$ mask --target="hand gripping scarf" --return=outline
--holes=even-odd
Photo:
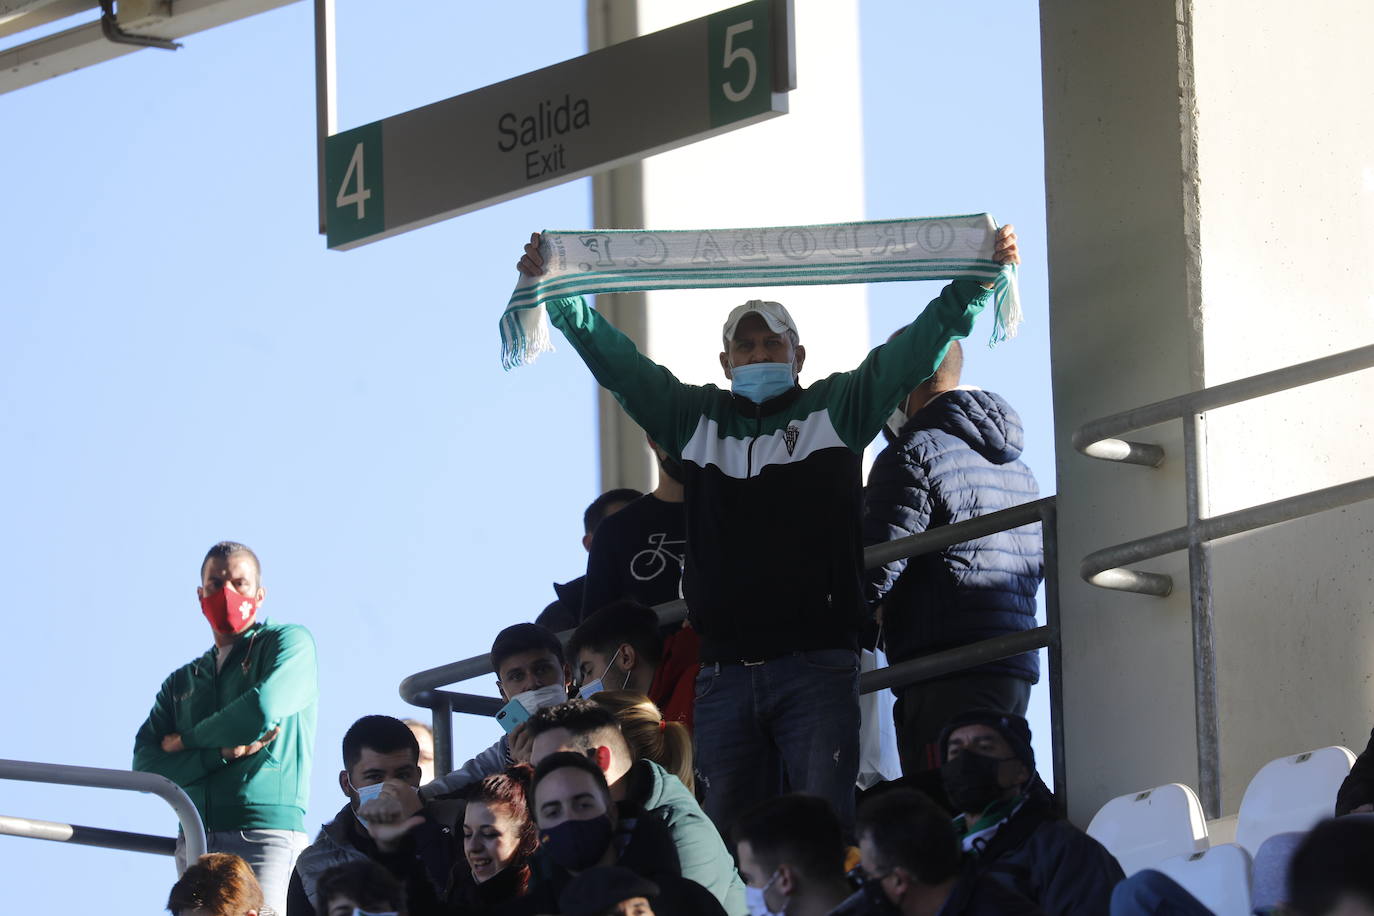
[[[551,349],[545,300],[591,294],[672,289],[838,284],[913,280],[968,279],[994,283],[995,320],[990,346],[1015,335],[1022,318],[1014,265],[997,265],[993,259],[997,223],[985,213],[961,216],[781,227],[670,231],[624,230],[550,231],[541,234],[546,273],[538,277],[521,276],[500,321],[503,366],[508,369],[533,362],[538,354]]]

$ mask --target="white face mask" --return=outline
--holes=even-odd
[[[358,808],[379,796],[384,787],[384,782],[361,786],[353,786],[350,778],[349,783],[358,797]],[[365,818],[358,816],[355,809],[355,817],[366,830],[369,825]]]
[[[620,652],[619,647],[600,677],[583,685],[579,692],[579,698],[588,699],[594,695],[606,689],[603,680],[606,674],[610,671],[618,657]],[[625,689],[631,672],[627,671],[621,689]]]
[[[530,715],[543,708],[560,704],[567,701],[566,685],[559,683],[527,691],[517,695],[514,699],[520,703]]]
[[[785,902],[781,910],[775,911],[769,909],[766,900],[766,893],[779,875],[776,870],[766,884],[761,888],[746,886],[745,890],[746,898],[746,903],[750,916],[782,916],[786,911],[787,906]]]

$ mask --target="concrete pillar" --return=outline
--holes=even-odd
[[[858,0],[794,0],[799,87],[790,94],[788,115],[650,158],[636,166],[596,178],[594,220],[606,227],[694,228],[781,225],[862,219],[864,215]],[[599,296],[597,306],[638,342],[642,350],[687,382],[726,384],[717,362],[722,322],[731,307],[750,298],[783,301],[795,317],[808,352],[802,384],[857,365],[869,349],[866,287],[858,286],[656,292],[612,303]],[[731,6],[719,0],[588,0],[589,44],[656,31]],[[641,433],[603,392],[601,406],[602,486],[647,486],[652,464]]]
[[[1185,524],[1182,424],[1170,423],[1136,437],[1166,448],[1161,469],[1109,465],[1080,456],[1069,443],[1074,430],[1088,420],[1167,397],[1370,342],[1374,307],[1361,250],[1374,220],[1374,173],[1367,164],[1374,131],[1359,62],[1371,32],[1359,2],[1332,2],[1295,9],[1272,0],[1163,4],[1117,0],[1047,0],[1041,6],[1053,374],[1058,469],[1066,740],[1071,813],[1081,824],[1111,796],[1174,781],[1198,787],[1187,555],[1175,554],[1141,566],[1175,577],[1174,594],[1163,600],[1096,589],[1078,578],[1079,561],[1092,550]],[[1374,710],[1369,674],[1374,658],[1374,582],[1369,571],[1374,512],[1367,503],[1215,545],[1211,589],[1216,616],[1222,814],[1234,814],[1248,779],[1271,758],[1338,742],[1361,748]],[[1211,487],[1203,511],[1215,514],[1374,473],[1368,458],[1374,383],[1368,372],[1209,414],[1202,451]]]

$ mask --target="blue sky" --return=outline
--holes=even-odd
[[[309,829],[330,817],[343,801],[335,782],[341,733],[362,713],[412,714],[395,692],[406,674],[484,651],[501,626],[532,617],[583,564],[579,513],[597,491],[594,384],[568,347],[517,373],[500,370],[496,320],[513,283],[518,246],[532,228],[590,224],[590,182],[572,183],[347,253],[328,252],[316,231],[311,5],[300,3],[188,39],[180,52],[146,51],[0,97],[0,166],[8,181],[0,206],[0,431],[0,578],[8,590],[5,737],[0,757],[122,768],[161,679],[210,644],[194,595],[200,556],[224,537],[249,542],[263,558],[267,616],[307,624],[318,640],[322,696]],[[1027,421],[1027,458],[1047,493],[1053,490],[1037,12],[1034,4],[863,2],[867,214],[874,218],[988,211],[1017,225],[1026,262],[1020,274],[1027,321],[1019,339],[989,352],[984,321],[966,351],[965,380],[1006,394]],[[577,55],[586,48],[581,3],[541,3],[536,22],[496,4],[411,3],[405,16],[375,16],[375,6],[344,0],[338,14],[340,127],[354,126]],[[98,904],[105,913],[157,912],[174,877],[170,860],[0,837],[0,866],[10,911],[51,912]],[[150,797],[0,782],[0,813],[165,834],[174,828],[165,806]],[[871,289],[873,342],[909,319],[937,290],[929,285],[886,284]],[[495,725],[463,716],[455,722],[459,760],[495,739]]]

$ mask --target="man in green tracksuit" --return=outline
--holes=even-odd
[[[246,545],[223,541],[210,549],[201,566],[200,605],[213,630],[214,646],[201,657],[174,671],[163,683],[150,714],[136,734],[133,769],[162,774],[182,787],[197,807],[206,829],[208,851],[238,854],[254,869],[268,905],[280,913],[286,912],[286,891],[295,860],[308,841],[303,821],[307,804],[318,696],[314,639],[303,625],[269,623],[256,615],[265,596],[257,557]],[[178,843],[178,869],[187,866]]]
[[[974,281],[953,281],[906,329],[868,355],[858,368],[802,387],[796,382],[806,355],[792,318],[781,304],[754,300],[733,309],[725,324],[720,365],[732,389],[684,384],[648,358],[580,298],[547,301],[548,314],[592,372],[655,442],[683,465],[687,540],[683,586],[691,624],[702,636],[701,669],[696,683],[695,740],[706,811],[723,830],[744,808],[787,789],[822,796],[833,805],[846,825],[852,822],[858,758],[858,633],[869,615],[862,592],[861,455],[902,398],[936,370],[951,341],[967,336],[991,294]],[[540,237],[535,233],[517,267],[535,277],[545,269]],[[1007,225],[998,232],[995,261],[1019,263],[1014,231]]]

